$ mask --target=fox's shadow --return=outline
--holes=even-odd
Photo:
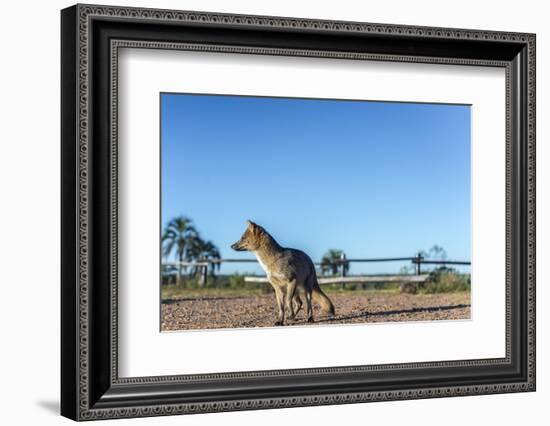
[[[457,304],[451,305],[429,307],[416,307],[408,309],[378,311],[370,312],[362,312],[355,314],[330,317],[323,317],[314,319],[316,323],[327,322],[351,320],[361,318],[366,318],[378,316],[387,316],[404,314],[430,312],[429,313],[440,311],[446,311],[456,309],[467,308],[471,306],[470,304]]]
[[[166,305],[175,304],[181,302],[186,302],[207,301],[228,300],[232,300],[247,299],[246,296],[239,297],[233,296],[208,296],[204,297],[189,297],[169,298],[161,299],[161,303]]]

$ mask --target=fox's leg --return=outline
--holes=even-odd
[[[284,296],[283,291],[280,287],[276,286],[273,286],[275,291],[277,304],[278,306],[279,313],[278,315],[278,319],[275,323],[275,325],[283,325],[284,321]]]
[[[307,322],[310,323],[314,322],[313,318],[312,297],[312,293],[310,289],[306,288],[305,289],[304,291],[306,300],[307,318]]]
[[[303,304],[301,299],[299,295],[298,289],[296,289],[296,292],[294,297],[295,309],[294,313],[295,313],[296,316],[301,309]]]
[[[296,279],[290,281],[287,285],[285,297],[285,310],[288,310],[288,319],[293,320],[294,320],[295,316],[295,314],[293,304],[294,296],[295,298],[297,284]]]

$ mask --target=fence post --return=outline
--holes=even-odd
[[[424,258],[423,257],[420,252],[419,252],[415,258],[416,268],[416,275],[421,275],[421,263]]]
[[[346,256],[344,252],[342,252],[340,257],[341,265],[341,277],[345,277],[346,275],[346,269],[345,267],[347,262],[346,261]]]
[[[205,287],[207,283],[207,278],[208,264],[200,266],[200,271],[199,286],[201,287]]]
[[[345,277],[346,275],[346,256],[344,252],[342,251],[340,258],[340,262],[341,268],[340,273],[341,277]],[[344,289],[346,285],[345,283],[342,283],[342,289]]]

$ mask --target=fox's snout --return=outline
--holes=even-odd
[[[240,245],[240,241],[238,241],[231,245],[231,248],[236,251],[246,251],[246,248],[244,248]]]

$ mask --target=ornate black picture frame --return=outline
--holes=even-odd
[[[535,391],[535,34],[517,33],[254,16],[83,5],[76,5],[61,12],[62,88],[62,178],[61,389],[61,414],[75,420],[83,420],[255,409],[529,391]],[[159,49],[178,49],[286,56],[295,56],[503,67],[506,71],[506,163],[506,354],[505,358],[365,366],[329,366],[323,368],[173,376],[122,378],[118,377],[117,338],[117,52],[120,47]]]

